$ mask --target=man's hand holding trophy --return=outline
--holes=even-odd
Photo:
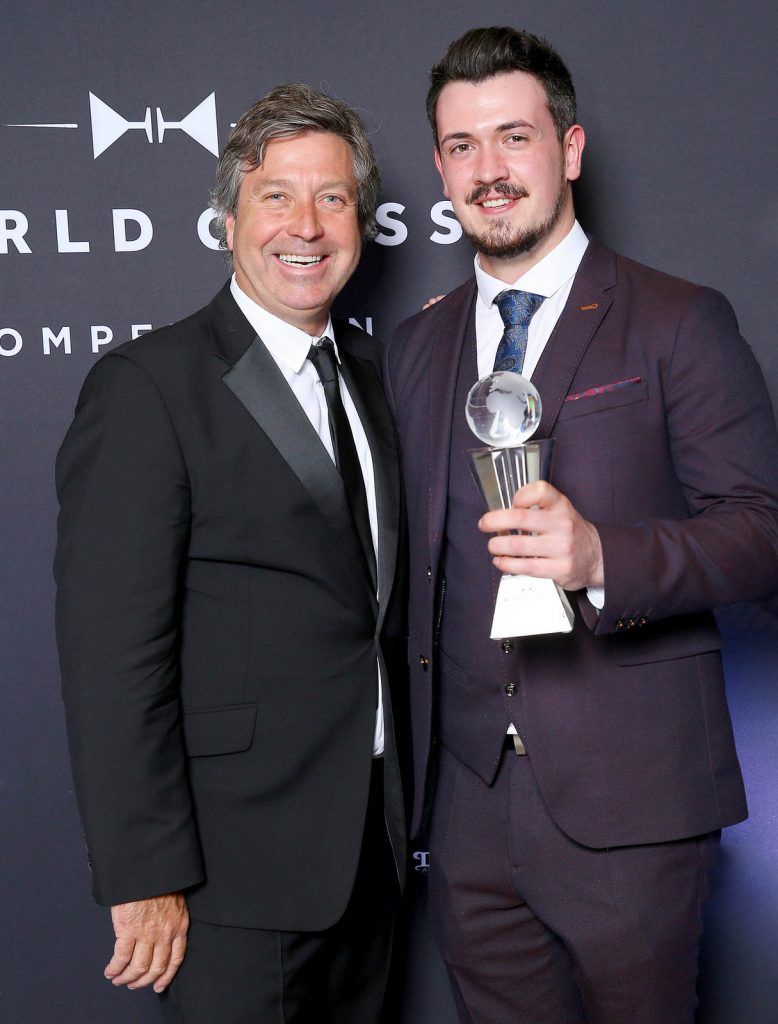
[[[571,631],[575,615],[563,590],[602,585],[601,549],[596,529],[576,512],[566,497],[549,484],[554,439],[531,440],[540,423],[542,408],[539,393],[531,382],[516,372],[500,371],[478,380],[469,393],[465,410],[469,426],[477,438],[488,447],[470,451],[473,473],[491,511],[478,524],[484,532],[501,532],[488,542],[497,567],[507,570],[500,582],[491,634],[493,638],[517,637]]]

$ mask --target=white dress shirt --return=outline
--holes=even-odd
[[[475,274],[478,292],[476,303],[476,332],[478,371],[479,378],[492,373],[498,346],[504,331],[504,324],[494,300],[501,291],[512,288],[544,296],[544,300],[531,319],[528,332],[528,340],[522,375],[530,380],[568,299],[574,278],[588,245],[588,239],[580,225],[576,220],[568,235],[550,252],[512,284],[507,284],[488,274],[481,266],[479,256],[475,256]],[[601,609],[604,605],[604,588],[589,587],[586,595],[595,608]]]
[[[312,344],[319,340],[319,336],[310,336],[261,307],[242,291],[233,273],[230,288],[235,301],[272,357],[319,437],[331,459],[335,462],[324,389],[315,367],[307,357]],[[340,394],[351,429],[364,481],[372,540],[377,562],[378,554],[378,519],[373,464],[367,437],[343,378],[339,375]],[[373,749],[373,756],[382,756],[384,747],[384,722],[382,706],[382,680],[379,666],[378,671],[378,694]],[[332,322],[330,317],[322,337],[329,337],[334,343],[336,358],[340,361]]]
[[[475,273],[478,291],[476,306],[476,335],[479,378],[492,373],[497,349],[504,331],[504,325],[494,299],[503,290],[516,289],[544,296],[545,300],[535,313],[529,326],[527,347],[522,375],[530,379],[569,296],[573,281],[588,244],[588,239],[576,220],[568,235],[548,254],[512,284],[507,284],[488,274],[481,266],[479,256],[475,256]]]

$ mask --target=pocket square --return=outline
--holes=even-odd
[[[630,378],[594,387],[581,392],[570,394],[564,399],[565,403],[576,401],[582,399],[596,396],[618,390],[622,388],[641,383],[641,377],[637,376]]]

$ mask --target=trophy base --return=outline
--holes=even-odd
[[[503,575],[499,587],[491,632],[491,639],[500,639],[559,633],[568,633],[573,629],[574,613],[563,590],[550,579],[511,575]]]

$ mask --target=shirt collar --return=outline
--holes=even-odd
[[[576,274],[589,240],[576,219],[568,235],[553,249],[536,264],[523,274],[512,284],[507,284],[488,274],[481,266],[478,253],[475,257],[475,273],[479,299],[489,308],[498,294],[507,288],[514,288],[548,297],[552,295]]]
[[[322,337],[329,337],[334,342],[336,358],[340,361],[331,318],[329,316],[325,330],[321,336],[311,336],[271,313],[251,299],[239,286],[233,273],[230,284],[231,292],[238,306],[277,363],[282,363],[294,372],[299,373],[305,365],[311,345]]]

